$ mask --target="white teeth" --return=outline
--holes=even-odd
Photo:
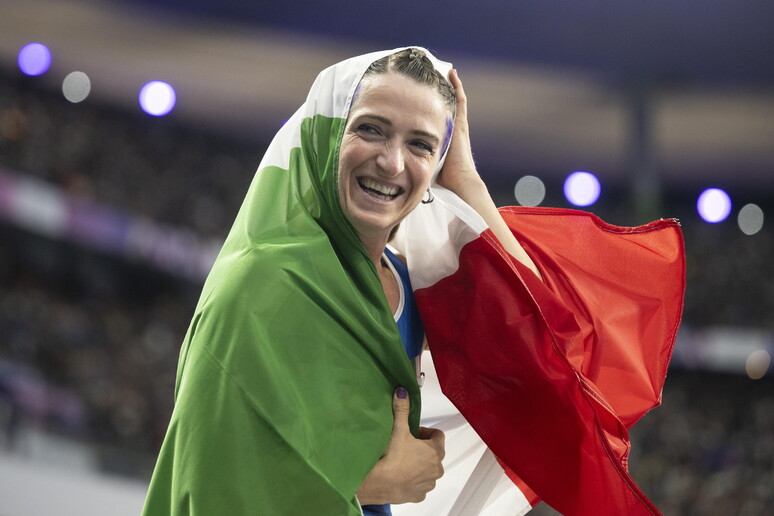
[[[364,187],[379,193],[383,195],[393,197],[397,195],[401,190],[401,188],[396,186],[387,186],[379,183],[369,178],[358,178],[359,184]]]

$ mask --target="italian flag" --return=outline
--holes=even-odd
[[[505,253],[475,212],[450,193],[434,185],[435,201],[412,212],[393,245],[406,255],[434,360],[423,362],[428,382],[421,394],[414,363],[409,362],[373,264],[339,205],[337,183],[338,150],[352,97],[363,73],[372,62],[394,51],[385,51],[349,59],[319,73],[304,104],[278,132],[260,164],[235,221],[207,279],[180,352],[175,391],[175,406],[150,484],[143,515],[360,515],[356,490],[388,445],[392,424],[392,395],[398,385],[407,388],[411,401],[410,425],[417,436],[421,409],[427,423],[447,430],[447,475],[425,503],[392,507],[396,514],[523,515],[540,497],[567,515],[658,514],[626,474],[627,428],[658,402],[682,304],[684,269],[680,231],[675,221],[662,221],[640,228],[615,228],[585,213],[545,209],[503,209],[503,215],[543,273],[545,284]],[[433,60],[444,76],[451,65]]]

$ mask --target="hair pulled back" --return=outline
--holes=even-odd
[[[456,97],[455,92],[448,80],[437,71],[425,52],[417,48],[407,48],[373,62],[363,75],[363,79],[373,75],[378,75],[390,72],[396,72],[411,78],[421,84],[429,85],[435,89],[449,108],[453,117],[456,112]]]

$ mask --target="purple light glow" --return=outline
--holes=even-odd
[[[726,192],[721,189],[715,188],[708,188],[699,195],[697,202],[697,210],[701,218],[705,221],[711,223],[717,223],[726,219],[730,214],[732,204],[730,198]]]
[[[20,69],[25,75],[32,76],[38,76],[47,72],[51,64],[51,54],[48,48],[44,45],[40,43],[29,43],[20,50],[18,56],[18,65]]]
[[[164,116],[170,113],[176,104],[176,96],[174,88],[168,83],[161,81],[150,81],[143,86],[139,94],[139,102],[142,109],[147,113],[153,116]]]
[[[598,199],[601,192],[601,188],[599,180],[592,173],[581,171],[577,171],[570,174],[564,182],[564,194],[568,201],[574,205],[583,207],[593,205]]]

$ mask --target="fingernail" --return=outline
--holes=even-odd
[[[399,399],[406,399],[408,395],[408,393],[406,389],[402,387],[398,387],[396,391],[396,394]]]

